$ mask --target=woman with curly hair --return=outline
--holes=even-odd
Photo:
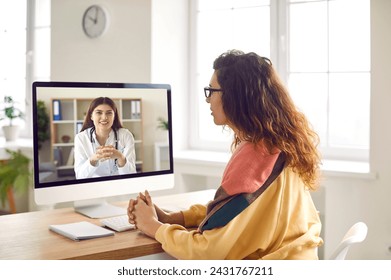
[[[148,191],[129,201],[128,214],[130,223],[135,224],[138,229],[160,242],[167,253],[178,259],[318,259],[316,248],[324,242],[320,237],[321,225],[319,217],[309,192],[317,188],[319,172],[320,156],[317,149],[318,136],[311,128],[305,116],[297,109],[273,67],[271,61],[254,53],[245,53],[234,50],[220,55],[213,64],[214,71],[209,86],[204,89],[206,100],[210,107],[215,125],[227,126],[235,132],[232,147],[233,152],[222,176],[221,184],[212,200],[206,205],[193,205],[188,210],[175,213],[167,213],[154,205]]]

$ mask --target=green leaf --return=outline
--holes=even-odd
[[[2,161],[0,163],[0,200],[3,206],[8,195],[7,194],[8,190],[14,188],[18,192],[23,192],[27,190],[30,185],[30,180],[32,172],[30,169],[30,159],[24,155],[19,151],[14,151],[6,149],[6,151],[10,156],[8,160]]]
[[[13,183],[13,187],[14,187],[16,191],[24,191],[29,185],[29,178],[28,174],[22,174],[24,173],[17,175]]]

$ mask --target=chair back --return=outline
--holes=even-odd
[[[344,260],[351,245],[363,242],[366,238],[368,230],[368,229],[367,225],[363,222],[359,222],[355,224],[347,231],[347,232],[338,246],[335,250],[334,252],[329,259],[332,260]]]

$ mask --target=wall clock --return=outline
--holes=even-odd
[[[101,6],[95,5],[89,6],[86,10],[83,15],[82,24],[83,30],[86,35],[90,38],[96,38],[102,35],[105,31],[107,27],[108,23],[108,17],[106,12]]]

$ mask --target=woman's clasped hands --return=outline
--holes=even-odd
[[[136,199],[130,199],[127,212],[129,219],[129,223],[134,224],[136,227],[147,235],[154,238],[157,230],[162,223],[160,222],[158,217],[157,210],[159,211],[161,215],[167,214],[165,213],[157,207],[155,208],[154,204],[152,203],[152,199],[148,191],[145,191],[146,194],[140,193]]]
[[[181,211],[177,212],[167,212],[163,210],[153,203],[150,195],[148,191],[145,191],[145,193],[140,193],[136,199],[130,199],[127,212],[128,213],[129,223],[133,224],[138,229],[150,237],[154,238],[157,231],[160,226],[165,223],[170,224],[176,224],[184,226],[184,219],[183,215]]]

